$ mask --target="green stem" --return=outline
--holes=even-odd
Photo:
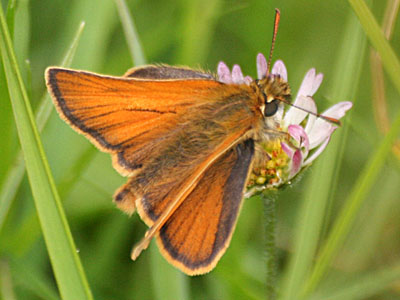
[[[276,299],[276,284],[277,274],[276,251],[275,238],[276,218],[275,197],[276,196],[269,192],[265,192],[261,194],[262,202],[263,200],[264,212],[264,233],[265,241],[264,248],[265,246],[266,264],[266,299],[271,300]]]

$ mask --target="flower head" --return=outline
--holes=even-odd
[[[328,144],[332,134],[338,126],[318,116],[316,104],[312,97],[316,92],[321,84],[324,76],[320,73],[317,74],[313,67],[306,73],[292,106],[290,106],[284,111],[278,111],[276,118],[279,124],[278,130],[286,134],[279,141],[275,140],[270,141],[262,145],[264,149],[268,154],[270,159],[263,168],[254,169],[250,179],[249,186],[257,190],[278,187],[289,182],[295,176],[305,167],[309,165],[321,154]],[[250,84],[253,80],[251,77],[243,75],[239,66],[234,64],[231,72],[224,62],[220,62],[218,66],[218,77],[220,81],[229,84]],[[262,54],[258,54],[257,59],[257,70],[258,80],[268,76],[279,76],[286,81],[288,77],[286,68],[283,62],[279,60],[275,62],[270,73],[268,71],[267,62],[265,58]],[[352,106],[351,102],[346,101],[335,104],[320,114],[321,115],[330,118],[341,119]]]

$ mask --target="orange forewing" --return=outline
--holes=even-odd
[[[197,101],[206,101],[208,93],[221,84],[216,81],[197,80],[189,81],[161,81],[156,84],[152,81],[103,76],[87,72],[63,69],[49,68],[46,74],[47,84],[53,96],[55,104],[63,118],[78,131],[86,135],[100,150],[119,155],[114,156],[114,167],[125,176],[141,166],[143,160],[151,151],[151,147],[157,139],[162,139],[177,123],[177,117],[190,106],[194,105],[192,97],[194,93],[202,93],[204,96],[197,97]]]
[[[225,251],[230,241],[241,205],[243,197],[243,190],[246,183],[253,159],[254,145],[252,140],[247,140],[227,152],[205,171],[200,181],[193,190],[160,230],[157,239],[158,244],[163,254],[171,263],[190,275],[201,274],[208,272],[213,268]]]

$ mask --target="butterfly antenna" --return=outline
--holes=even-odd
[[[278,29],[280,20],[280,10],[277,8],[275,8],[275,16],[273,34],[271,46],[267,67],[269,73],[270,69],[275,43]],[[282,101],[285,103],[291,106],[306,112],[317,117],[325,120],[329,122],[338,126],[341,126],[341,123],[338,119],[326,116],[316,113],[310,111],[301,107],[295,105],[287,101]]]
[[[288,101],[282,100],[281,100],[282,102],[295,108],[303,111],[315,116],[315,117],[320,118],[328,122],[338,126],[341,126],[341,122],[338,119],[327,116],[325,116],[321,114],[315,113],[306,109],[293,104]]]
[[[273,34],[271,46],[269,56],[267,67],[268,73],[270,70],[271,62],[276,39],[278,28],[280,20],[280,10],[277,8],[275,8],[275,17]]]

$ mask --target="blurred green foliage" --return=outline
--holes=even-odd
[[[187,65],[215,71],[217,63],[222,59],[230,66],[237,62],[246,74],[256,77],[255,58],[258,51],[268,55],[275,6],[281,10],[281,21],[274,56],[283,60],[288,70],[291,87],[295,94],[307,70],[313,67],[324,74],[324,81],[315,98],[320,111],[338,101],[350,100],[355,102],[347,135],[341,136],[345,141],[342,158],[337,164],[328,204],[319,212],[323,225],[318,237],[317,251],[329,234],[331,226],[365,165],[383,137],[374,119],[368,46],[364,39],[354,39],[345,33],[358,28],[359,24],[348,2],[343,0],[327,1],[229,0],[135,0],[127,2],[148,62]],[[113,191],[125,181],[112,167],[110,157],[98,151],[84,138],[76,133],[53,112],[41,136],[67,215],[72,232],[95,299],[264,299],[263,226],[262,202],[256,196],[245,201],[230,247],[211,274],[190,278],[175,270],[162,259],[157,259],[158,252],[153,245],[135,263],[130,260],[130,249],[144,234],[146,227],[136,215],[129,217],[117,210],[111,202]],[[13,30],[15,48],[33,108],[37,106],[45,90],[43,73],[46,67],[59,64],[82,20],[87,22],[71,67],[120,76],[133,65],[116,6],[113,0],[30,0],[17,0]],[[400,192],[399,159],[390,154],[383,168],[359,211],[350,233],[327,273],[307,299],[400,299]],[[57,299],[57,289],[38,222],[28,182],[25,177],[18,191],[0,233],[0,295],[4,295],[6,278],[10,281],[17,299]],[[314,174],[325,176],[318,161],[298,183],[280,193],[277,203],[277,237],[280,287],[285,286],[300,220],[308,215],[301,215]],[[4,75],[2,67],[0,73],[0,182],[4,181],[19,146]],[[352,59],[360,59],[358,78],[346,77],[350,70],[342,71],[346,83],[341,83],[341,67],[353,42],[358,44]],[[390,117],[394,117],[400,109],[399,95],[387,80],[386,97]],[[381,23],[386,1],[375,1],[370,7],[376,19]],[[397,54],[400,48],[400,31],[396,25],[391,44]],[[352,99],[332,98],[349,86]],[[331,153],[325,153],[323,159],[329,161]],[[339,138],[340,127],[332,139]],[[280,295],[285,293],[277,287]],[[4,8],[8,1],[2,1]]]

